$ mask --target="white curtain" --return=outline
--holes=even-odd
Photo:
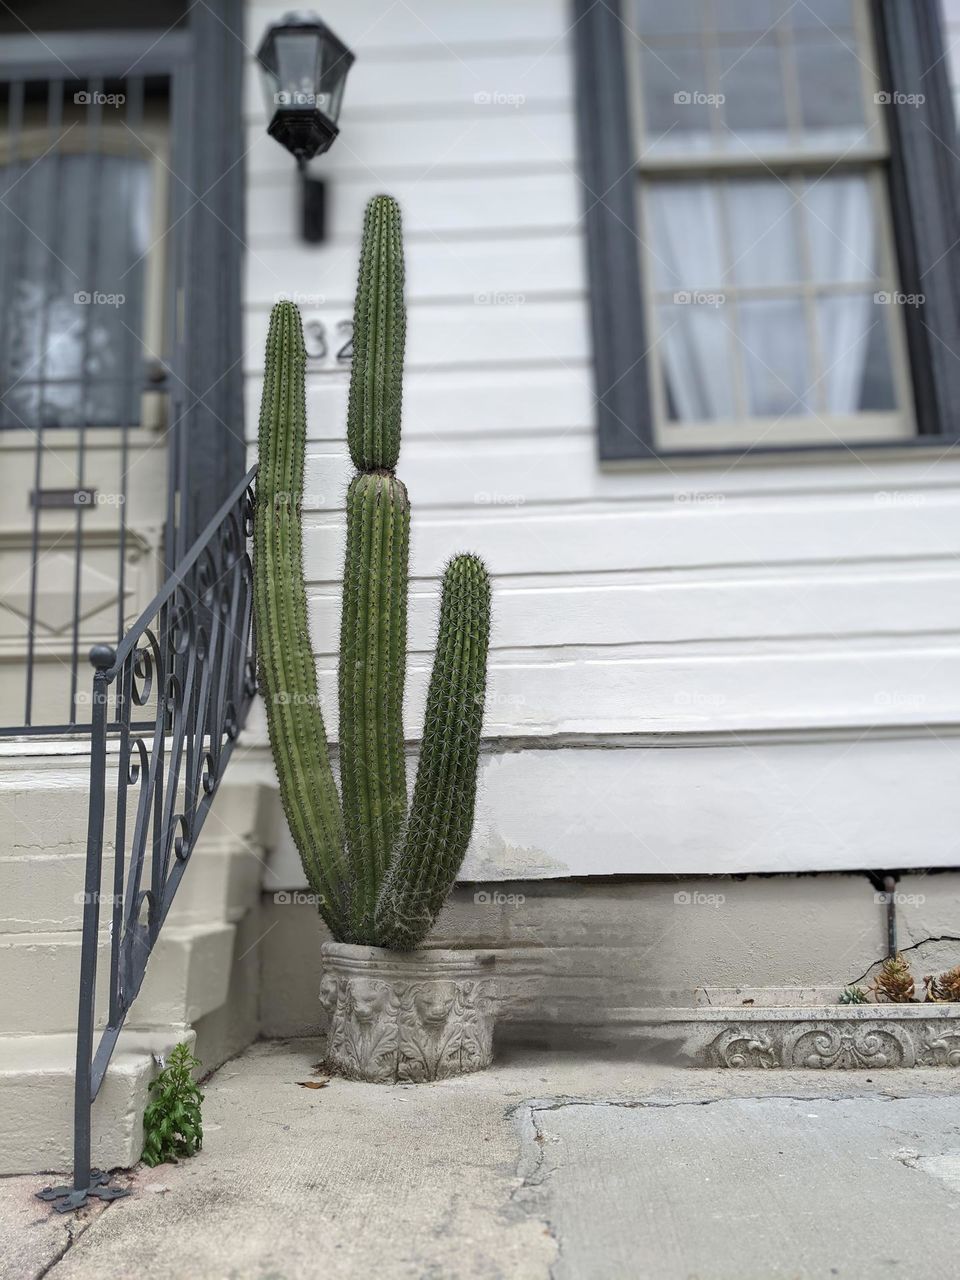
[[[814,279],[818,282],[869,282],[875,273],[876,236],[868,182],[862,175],[831,176],[809,184],[803,201],[806,207]],[[827,413],[854,414],[860,405],[871,325],[884,322],[884,313],[875,306],[872,292],[849,292],[820,298],[817,305],[820,352]]]
[[[731,339],[718,310],[695,297],[699,292],[720,292],[724,268],[718,186],[707,182],[681,181],[651,184],[648,190],[652,241],[653,273],[656,289],[663,298],[658,309],[661,339],[659,347],[672,415],[681,421],[698,421],[732,417],[734,411],[730,361]]]
[[[815,283],[862,283],[862,289],[817,299],[817,311],[826,411],[851,414],[859,409],[870,327],[879,318],[873,303],[875,228],[867,179],[860,175],[840,175],[809,182],[799,209],[792,189],[775,179],[728,180],[726,190],[719,180],[652,182],[647,189],[653,280],[660,299],[661,354],[673,416],[684,422],[735,417],[732,370],[734,349],[743,364],[750,416],[804,413],[804,402],[816,403],[800,290],[803,274],[799,218],[805,218],[811,277]],[[743,305],[752,315],[731,340],[735,310],[725,302],[709,303],[699,295],[758,285],[784,287],[779,299]]]

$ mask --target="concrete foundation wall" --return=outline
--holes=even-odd
[[[698,988],[832,987],[870,978],[874,967],[886,955],[886,909],[868,878],[860,873],[801,876],[664,878],[647,877],[607,881],[523,881],[458,887],[431,937],[431,945],[493,948],[498,952],[505,1025],[629,1026],[632,1011],[694,1005]],[[294,893],[265,894],[261,914],[261,1034],[271,1038],[315,1032],[322,1027],[318,1001],[321,943],[328,935],[313,906]],[[899,945],[910,961],[919,987],[924,974],[960,964],[960,872],[903,876],[897,885]]]

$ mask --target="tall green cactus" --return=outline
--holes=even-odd
[[[322,916],[336,939],[406,950],[421,944],[456,879],[472,830],[490,622],[490,584],[480,559],[463,554],[450,561],[444,575],[437,650],[429,688],[421,756],[408,812],[402,710],[405,669],[410,507],[405,485],[393,474],[400,448],[401,386],[405,328],[400,210],[392,198],[377,195],[366,208],[354,323],[354,354],[348,412],[348,445],[357,472],[348,490],[339,683],[341,807],[332,773],[307,627],[300,514],[305,449],[304,352],[299,315],[292,303],[278,303],[271,318],[261,414],[254,553],[255,606],[261,682],[284,810]]]

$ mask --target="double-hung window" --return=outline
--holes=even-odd
[[[960,385],[957,310],[956,136],[939,11],[934,0],[676,0],[580,0],[576,33],[595,360],[602,458],[621,459],[661,453],[870,446],[956,433],[949,406]]]

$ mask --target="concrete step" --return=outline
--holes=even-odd
[[[40,1036],[0,1036],[0,1131],[4,1136],[0,1149],[0,1172],[1,1176],[39,1172],[61,1173],[71,1169],[73,1153],[73,1104],[76,1040],[72,1033]],[[187,1028],[168,1028],[156,1031],[123,1031],[92,1112],[92,1161],[95,1168],[129,1167],[139,1160],[143,1146],[142,1114],[148,1098],[148,1085],[159,1069],[157,1055],[167,1055],[177,1042],[185,1039],[192,1047],[195,1035]]]
[[[79,852],[30,853],[0,858],[0,933],[43,933],[79,931],[82,924],[85,853]],[[259,850],[223,842],[218,836],[203,833],[192,856],[167,919],[167,925],[225,921],[236,922],[257,898],[264,865]],[[112,856],[106,856],[103,863],[102,883],[107,887],[112,883],[113,867]],[[105,930],[110,913],[106,903],[101,909],[101,924]],[[150,882],[150,861],[145,862],[143,881]]]
[[[188,1024],[219,1007],[227,997],[236,925],[226,921],[184,925],[166,924],[149,961],[143,985],[126,1021],[129,1028]],[[47,1035],[76,1030],[81,934],[74,932],[0,934],[0,1028],[15,1029],[18,1035]],[[109,940],[103,935],[98,956],[97,1024],[103,1025],[107,1003],[106,980],[109,962]]]

